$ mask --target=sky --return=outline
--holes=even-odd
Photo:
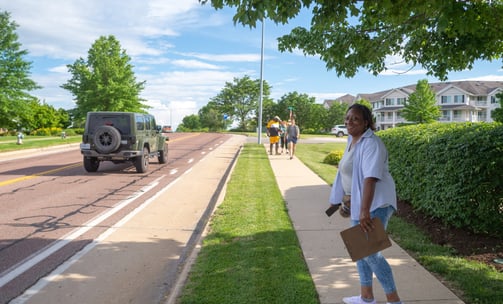
[[[440,80],[426,75],[426,71],[418,67],[412,68],[405,64],[393,64],[398,61],[390,56],[388,63],[389,71],[376,76],[363,69],[353,78],[338,77],[334,70],[327,70],[325,63],[315,56],[304,56],[301,52],[281,53],[277,47],[277,38],[288,33],[296,26],[308,27],[312,16],[307,9],[286,25],[276,25],[268,20],[264,24],[263,47],[264,57],[261,61],[262,39],[262,27],[252,28],[233,23],[232,18],[236,9],[216,10],[209,5],[202,5],[195,0],[0,0],[0,10],[10,12],[12,20],[18,25],[16,32],[23,49],[30,53],[24,59],[32,63],[30,78],[44,88],[29,93],[56,108],[70,109],[75,107],[74,96],[60,87],[71,78],[66,66],[81,58],[87,60],[88,52],[94,42],[102,36],[114,35],[130,58],[137,81],[147,81],[141,96],[151,108],[149,112],[155,115],[158,124],[177,127],[185,116],[195,114],[225,87],[226,82],[232,83],[234,79],[248,76],[253,79],[260,79],[261,67],[263,78],[271,87],[271,98],[276,101],[286,94],[294,91],[314,97],[318,103],[347,94],[372,93],[413,84],[422,79],[426,79],[431,83]],[[502,61],[487,62],[476,62],[474,69],[448,74],[449,80],[503,80]]]

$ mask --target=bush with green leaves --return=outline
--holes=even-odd
[[[48,128],[42,128],[34,130],[31,133],[30,131],[30,135],[37,136],[60,136],[62,131],[63,131],[62,128],[55,127],[52,127]]]
[[[468,228],[474,232],[495,235],[503,233],[503,148],[503,124],[497,123],[432,123],[396,128],[378,132],[389,152],[389,167],[397,185],[397,194],[400,199],[409,201],[414,207],[452,226]]]
[[[343,151],[341,150],[335,150],[333,151],[332,151],[324,158],[323,163],[334,165],[338,165],[343,155]]]

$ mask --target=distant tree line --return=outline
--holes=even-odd
[[[200,130],[217,131],[226,130],[233,126],[232,130],[241,131],[256,131],[258,126],[259,110],[260,80],[253,80],[247,75],[241,78],[234,78],[233,82],[227,82],[222,90],[195,114],[184,117],[181,123],[178,127],[178,131],[187,131]],[[324,108],[323,105],[315,103],[315,98],[303,93],[291,92],[284,95],[276,102],[271,99],[270,94],[271,86],[264,79],[263,86],[262,109],[262,127],[275,116],[279,116],[283,120],[288,120],[291,112],[300,128],[306,133],[321,133],[329,131],[334,125],[343,123],[347,104],[333,103],[329,109]]]

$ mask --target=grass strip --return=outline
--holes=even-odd
[[[225,199],[215,212],[211,221],[209,233],[203,242],[202,248],[182,293],[179,303],[276,303],[281,304],[292,303],[319,303],[318,297],[290,219],[263,146],[255,144],[246,144],[240,156],[227,187]]]
[[[48,147],[57,145],[61,145],[74,143],[78,143],[82,142],[82,136],[77,136],[66,137],[65,139],[58,137],[51,136],[43,137],[38,136],[34,137],[30,136],[23,139],[23,144],[19,145],[17,143],[17,138],[13,136],[0,137],[0,152],[5,152],[22,150],[27,149],[32,149]]]

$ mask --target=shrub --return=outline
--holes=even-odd
[[[455,227],[465,227],[475,232],[495,235],[503,233],[503,180],[500,173],[503,168],[503,124],[495,123],[434,123],[396,128],[378,132],[385,143],[389,152],[389,167],[396,183],[398,197],[411,203],[414,207]]]
[[[83,128],[71,128],[63,130],[66,134],[68,136],[72,136],[81,135],[83,134],[84,130]]]
[[[37,136],[60,136],[63,128],[51,127],[49,128],[42,128],[35,130],[33,130],[30,134],[30,135]]]
[[[338,165],[343,155],[343,151],[341,150],[334,150],[336,151],[332,151],[324,158],[323,163],[329,164],[332,165]]]

